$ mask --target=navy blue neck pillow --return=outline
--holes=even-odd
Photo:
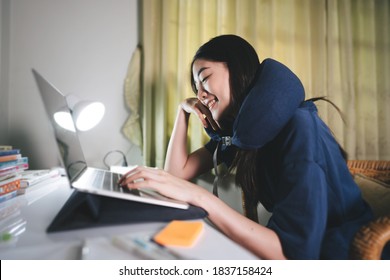
[[[282,128],[286,125],[305,98],[305,93],[304,88],[300,80],[291,70],[281,63],[268,58],[260,64],[255,83],[245,99],[233,124],[233,131],[232,144],[242,149],[256,149],[262,147],[278,135]]]

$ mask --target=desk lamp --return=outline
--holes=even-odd
[[[79,101],[73,96],[71,95],[66,97],[70,108],[66,108],[54,114],[54,118],[58,125],[59,125],[65,129],[76,132],[75,125],[78,131],[86,131],[91,129],[97,125],[102,119],[104,115],[105,111],[105,107],[103,103],[94,101]]]

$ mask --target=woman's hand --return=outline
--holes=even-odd
[[[198,116],[204,127],[208,127],[208,125],[212,125],[211,126],[214,131],[218,131],[220,128],[218,124],[213,118],[211,113],[207,107],[200,102],[198,98],[186,98],[181,104],[182,109],[188,113],[193,113]]]
[[[165,171],[154,168],[139,166],[125,174],[119,181],[120,185],[133,189],[151,188],[168,197],[201,207],[208,213],[208,218],[223,232],[229,237],[249,250],[256,254],[261,258],[268,259],[285,259],[282,249],[280,240],[274,231],[250,220],[229,206],[221,200],[205,189],[188,181],[179,178],[172,175]]]
[[[206,190],[188,181],[179,178],[163,170],[155,168],[140,166],[138,166],[122,176],[118,183],[123,187],[127,187],[131,189],[136,189],[149,188],[155,190],[161,194],[174,199],[193,204],[198,206],[194,198],[198,195],[208,193]]]

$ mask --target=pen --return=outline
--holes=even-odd
[[[85,241],[83,241],[82,245],[80,247],[80,251],[79,255],[81,260],[86,260],[88,258],[89,252],[89,247],[87,246]]]
[[[178,254],[170,250],[155,243],[149,239],[145,238],[126,236],[117,236],[112,239],[113,244],[121,249],[137,255],[141,257],[141,258],[158,260],[169,259],[185,259]]]
[[[174,259],[181,260],[189,260],[189,258],[187,258],[163,245],[159,244],[152,239],[149,241],[151,242],[160,248],[161,248],[161,250],[168,252],[170,254],[176,258]],[[193,258],[190,259],[193,260]]]

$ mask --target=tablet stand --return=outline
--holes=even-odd
[[[174,220],[179,220],[200,219],[206,217],[207,213],[204,209],[190,205],[188,209],[180,209],[169,207],[138,202],[115,198],[100,196],[81,192],[74,189],[72,194],[58,213],[47,229],[47,232],[55,232],[69,230],[126,224],[132,223],[153,222],[168,222]]]

